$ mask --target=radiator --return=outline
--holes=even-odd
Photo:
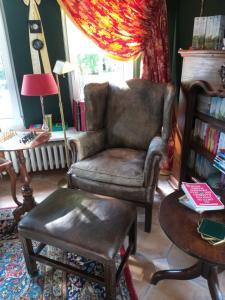
[[[26,161],[27,172],[33,172],[47,170],[52,170],[56,169],[65,168],[67,164],[66,161],[65,148],[63,140],[58,142],[50,142],[42,146],[27,150],[23,150]],[[4,152],[5,158],[11,160],[16,173],[19,173],[19,166],[17,160],[15,151],[8,151]]]

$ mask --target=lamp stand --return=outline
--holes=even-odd
[[[42,111],[43,121],[42,129],[45,131],[49,131],[49,129],[47,121],[45,116],[44,105],[44,101],[43,96],[40,96],[41,107]]]
[[[58,88],[59,107],[60,111],[61,121],[63,130],[64,138],[65,149],[66,157],[67,166],[69,169],[69,154],[68,143],[66,134],[66,130],[64,116],[63,107],[62,103],[61,92],[59,82],[58,74],[56,72],[55,76],[56,74],[56,80]]]

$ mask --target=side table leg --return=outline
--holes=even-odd
[[[217,268],[216,266],[212,266],[208,275],[207,280],[210,293],[213,300],[223,300],[223,296],[220,290],[218,280],[217,272]]]
[[[184,280],[193,279],[199,277],[201,274],[202,266],[202,262],[197,262],[197,263],[190,267],[185,269],[179,269],[169,270],[159,271],[153,274],[150,283],[156,285],[160,280],[169,279]]]

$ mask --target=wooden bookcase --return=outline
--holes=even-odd
[[[175,137],[175,145],[173,166],[169,181],[175,188],[179,188],[182,181],[187,180],[187,165],[188,151],[190,151],[190,132],[192,129],[193,123],[193,119],[197,117],[203,121],[209,123],[217,129],[224,131],[225,127],[224,122],[205,115],[195,112],[196,100],[196,94],[201,91],[203,91],[209,95],[219,95],[223,96],[225,91],[224,91],[222,82],[219,71],[225,62],[225,51],[213,50],[184,50],[180,49],[179,53],[183,59],[181,82],[178,108],[177,115],[177,123]],[[200,148],[196,145],[194,146],[199,148],[198,151],[203,153],[207,158],[212,160],[214,158],[203,149],[199,149]]]
[[[216,90],[212,90],[210,86],[206,82],[202,81],[195,81],[190,87],[187,100],[185,121],[183,143],[182,147],[181,166],[181,174],[180,181],[204,181],[207,179],[203,179],[198,175],[197,175],[194,169],[189,169],[188,165],[188,161],[189,155],[191,150],[198,154],[199,154],[212,164],[214,159],[215,155],[210,152],[197,140],[193,136],[195,121],[197,119],[205,123],[207,123],[210,128],[215,128],[221,132],[225,132],[225,122],[212,116],[197,111],[196,106],[197,108],[198,94],[200,93],[208,96],[212,99],[211,97],[217,97],[221,98],[221,101],[225,101],[223,98],[225,98],[225,89]]]

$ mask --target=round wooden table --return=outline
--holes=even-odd
[[[15,194],[13,198],[16,203],[17,203],[18,207],[14,211],[13,213],[15,221],[18,222],[23,214],[31,209],[37,205],[33,197],[33,191],[30,182],[31,180],[26,168],[26,163],[24,155],[23,150],[34,148],[40,146],[48,141],[51,135],[51,132],[46,132],[38,133],[34,139],[27,143],[22,143],[21,140],[25,133],[29,133],[29,131],[21,133],[19,131],[18,133],[5,140],[0,142],[0,152],[11,151],[15,151],[17,158],[19,167],[20,175],[22,183],[21,190],[23,198],[23,202],[20,202],[17,198]],[[15,185],[11,190],[15,191]],[[15,181],[13,184],[16,185]]]
[[[160,207],[159,220],[162,228],[170,240],[179,248],[188,254],[198,259],[197,263],[190,267],[185,269],[164,270],[154,273],[151,279],[151,283],[155,285],[161,280],[168,279],[187,280],[202,276],[207,280],[212,299],[222,300],[223,296],[219,288],[218,279],[218,268],[224,269],[225,265],[225,243],[217,246],[210,245],[207,241],[203,240],[197,230],[198,223],[201,218],[209,218],[225,224],[225,210],[205,212],[201,214],[191,210],[178,202],[178,198],[184,193],[180,191],[177,191],[164,198]]]

